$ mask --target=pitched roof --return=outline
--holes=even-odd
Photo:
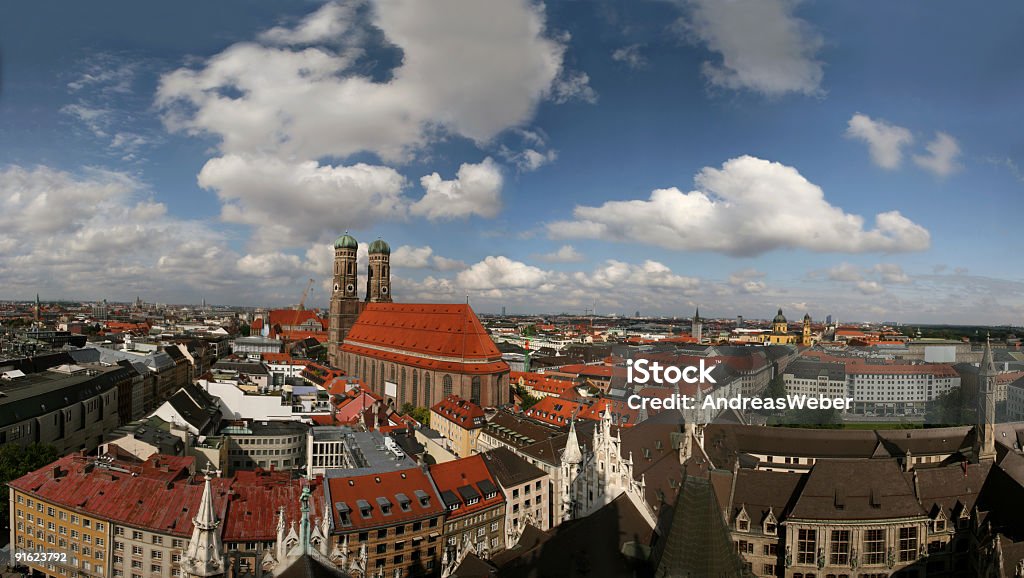
[[[378,355],[391,351],[424,360],[436,360],[440,358],[459,364],[466,363],[490,365],[500,363],[507,369],[508,365],[501,361],[502,355],[468,304],[382,303],[368,303],[345,338],[344,349],[359,353],[372,352]]]
[[[343,532],[389,526],[439,515],[445,510],[430,478],[422,469],[416,467],[402,470],[369,474],[358,476],[329,478],[327,482],[328,495],[331,502],[335,530]],[[347,516],[348,524],[343,524],[341,520]],[[385,504],[389,510],[388,514],[383,513]],[[401,505],[407,500],[408,509]]]
[[[289,472],[257,470],[253,471],[240,471],[235,474],[231,488],[232,494],[222,533],[222,541],[227,542],[270,541],[276,539],[276,526],[279,509],[284,508],[286,523],[297,522],[301,519],[301,506],[300,499],[303,487],[308,484],[311,490],[310,509],[311,522],[316,523],[324,513],[324,495],[322,478],[318,477],[308,483],[304,479],[293,480]]]
[[[573,415],[581,409],[583,404],[569,400],[554,396],[546,396],[525,411],[525,415],[530,417],[558,427],[564,427],[568,425]]]
[[[306,324],[321,329],[326,329],[327,324],[325,320],[319,317],[314,310],[277,309],[269,311],[269,325],[273,327],[278,325],[284,328]]]
[[[693,476],[686,476],[674,509],[673,518],[667,535],[663,542],[658,561],[658,576],[752,576],[733,546],[729,533],[716,502],[716,493],[708,478]]]
[[[474,429],[483,427],[485,423],[483,410],[477,405],[468,400],[465,400],[453,394],[441,400],[431,408],[431,412],[437,413],[442,417],[456,424],[463,429]]]
[[[917,500],[912,486],[905,477],[896,460],[835,459],[818,461],[814,464],[789,518],[825,520],[861,520],[887,518],[926,516],[927,514]]]
[[[485,464],[491,473],[504,488],[515,486],[540,478],[546,475],[544,471],[531,464],[511,451],[504,447],[499,447],[482,454]]]
[[[441,495],[443,503],[448,510],[447,518],[457,518],[472,514],[504,503],[504,497],[497,485],[495,479],[487,467],[482,456],[477,454],[469,457],[430,466],[430,475]]]

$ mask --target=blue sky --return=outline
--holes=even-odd
[[[935,322],[1023,323],[1024,284],[1014,246],[1017,218],[1024,213],[1024,116],[1020,4],[826,2],[685,0],[641,3],[380,0],[361,2],[185,2],[168,5],[119,2],[101,12],[70,1],[59,12],[27,4],[0,7],[0,270],[3,298],[144,299],[163,302],[293,304],[309,277],[318,280],[311,301],[326,304],[332,239],[348,228],[363,244],[381,236],[391,244],[398,301],[472,301],[479,311],[582,312],[687,315],[698,305],[707,316],[771,317],[779,306],[796,317]]]

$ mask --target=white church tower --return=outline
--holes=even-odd
[[[181,569],[188,577],[209,577],[223,575],[225,571],[221,540],[218,531],[221,521],[217,518],[214,508],[211,485],[212,471],[208,465],[205,475],[204,489],[197,514],[193,519],[193,532],[184,556],[181,561]]]

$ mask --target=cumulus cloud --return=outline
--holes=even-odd
[[[27,168],[15,165],[0,169],[0,272],[8,291],[43,291],[81,298],[104,295],[113,290],[140,290],[147,287],[171,292],[176,287],[197,286],[204,275],[201,271],[229,269],[234,256],[222,249],[223,237],[200,222],[171,217],[163,204],[151,199],[144,184],[126,173],[95,169],[72,173],[44,166]],[[170,269],[185,261],[189,262],[189,269],[176,269],[165,276],[162,262]],[[200,256],[201,260],[189,260],[189,256]]]
[[[762,293],[767,289],[767,285],[762,279],[765,274],[753,268],[748,268],[732,273],[728,279],[728,284],[741,293],[753,294]]]
[[[222,203],[222,219],[227,222],[251,225],[256,246],[264,249],[304,245],[330,236],[347,227],[365,227],[382,220],[403,218],[407,211],[407,200],[401,195],[407,180],[393,168],[359,163],[351,166],[320,165],[316,161],[290,162],[271,157],[258,157],[243,155],[227,155],[209,160],[199,173],[198,182],[204,188],[215,190]]]
[[[622,47],[617,49],[612,52],[612,60],[624,64],[630,68],[635,69],[645,68],[648,64],[646,59],[641,52],[641,45],[637,44],[633,44],[628,46]]]
[[[436,1],[429,4],[412,0],[379,0],[360,12],[336,2],[323,6],[293,27],[277,27],[263,33],[257,42],[238,42],[194,68],[181,68],[161,77],[156,102],[170,131],[217,136],[224,154],[272,154],[303,159],[342,158],[364,150],[392,160],[405,158],[436,139],[452,133],[483,143],[510,127],[522,125],[531,118],[538,103],[547,96],[557,101],[584,96],[588,88],[585,73],[566,74],[563,65],[565,42],[548,36],[543,7],[527,0]],[[402,51],[402,62],[384,79],[371,78],[355,65],[366,49],[359,43],[327,42],[371,27],[380,31],[385,39]]]
[[[607,289],[618,288],[625,286],[634,287],[645,287],[653,289],[669,289],[684,292],[692,291],[699,287],[701,281],[697,278],[675,275],[668,266],[656,261],[648,260],[638,265],[615,260],[607,260],[603,265],[588,273],[578,272],[574,274],[574,280],[586,287]]]
[[[421,178],[421,184],[426,191],[424,196],[411,206],[411,213],[431,220],[460,218],[475,215],[487,218],[494,218],[501,209],[501,192],[503,177],[497,164],[489,157],[479,164],[462,163],[454,180],[445,180],[436,172]]]
[[[903,148],[913,143],[913,136],[908,129],[888,123],[880,119],[873,119],[857,112],[848,122],[846,137],[863,141],[868,145],[870,154],[874,163],[880,167],[887,169],[894,169],[900,166],[903,156]]]
[[[476,290],[536,288],[545,283],[550,278],[550,273],[538,268],[519,261],[515,261],[503,256],[489,256],[457,274],[456,280],[457,284],[467,289]]]
[[[703,63],[703,73],[712,86],[734,90],[746,89],[771,97],[792,93],[815,95],[822,93],[823,64],[816,56],[823,43],[821,36],[806,22],[793,14],[798,3],[794,0],[681,0],[686,12],[681,28],[688,37],[717,54],[718,59]]]
[[[930,246],[930,233],[895,210],[876,214],[873,228],[866,228],[862,216],[846,213],[826,200],[823,190],[803,177],[795,168],[749,156],[743,156],[726,161],[720,169],[706,167],[694,178],[698,189],[685,194],[677,188],[657,189],[646,200],[610,201],[598,207],[576,206],[573,220],[548,223],[547,228],[551,238],[597,238],[644,243],[678,250],[705,250],[740,256],[759,255],[773,250],[798,248],[819,252],[841,252],[850,253],[920,251]]]
[[[565,71],[562,75],[557,78],[553,84],[551,90],[551,97],[552,101],[558,104],[563,104],[568,102],[577,100],[590,104],[594,104],[598,101],[598,96],[595,90],[589,85],[589,75],[581,71]]]
[[[465,268],[465,263],[461,261],[447,258],[434,254],[434,250],[430,246],[416,247],[404,245],[392,251],[390,261],[392,268],[423,269],[433,269],[441,271],[457,270]]]
[[[904,271],[900,265],[893,263],[882,263],[866,268],[844,262],[827,270],[824,275],[828,280],[853,286],[860,293],[866,295],[874,295],[884,292],[888,286],[908,284],[912,283],[912,279]]]
[[[960,148],[958,142],[951,136],[943,132],[936,132],[934,139],[925,146],[929,154],[919,155],[914,155],[913,160],[920,167],[932,173],[938,177],[946,177],[959,170],[961,166],[957,159],[960,154]]]
[[[564,245],[555,251],[538,256],[541,260],[552,263],[569,263],[584,261],[584,256],[580,253],[571,245]]]

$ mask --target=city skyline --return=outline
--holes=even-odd
[[[769,318],[779,306],[792,316],[917,323],[1022,324],[1024,281],[1003,255],[1011,245],[1014,217],[1024,210],[1021,141],[1011,128],[1021,116],[1016,51],[1024,47],[1012,24],[1022,7],[1008,3],[985,13],[959,5],[811,4],[780,0],[723,4],[695,0],[635,5],[507,2],[434,3],[429,11],[404,2],[309,3],[142,6],[122,2],[108,15],[70,4],[56,19],[34,6],[6,6],[0,22],[0,48],[4,52],[0,120],[8,139],[0,155],[0,275],[7,281],[1,299],[70,298],[262,305],[296,304],[308,277],[318,281],[307,305],[324,308],[329,295],[333,239],[347,230],[358,240],[361,272],[368,244],[380,236],[391,244],[396,302],[471,302],[478,312],[602,312],[688,315],[696,306],[711,314]]]

